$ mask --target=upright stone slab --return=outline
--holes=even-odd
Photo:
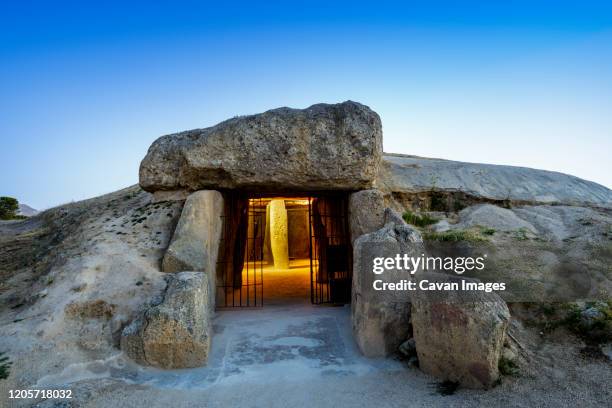
[[[236,117],[209,128],[193,130],[161,137],[152,144],[140,167],[140,186],[147,191],[253,188],[311,191],[316,190],[357,190],[371,187],[377,175],[382,155],[382,128],[379,116],[368,107],[355,102],[348,101],[340,104],[317,104],[305,109],[279,108],[255,115]]]
[[[462,290],[444,291],[418,291],[412,294],[413,302],[411,316],[415,344],[421,370],[442,380],[450,380],[470,388],[490,388],[499,377],[498,364],[502,351],[510,315],[506,304],[497,294],[480,291],[466,291]],[[477,280],[450,275],[428,273],[419,277],[432,282],[457,282],[461,289],[461,280],[476,282]]]
[[[384,195],[381,191],[374,189],[369,189],[356,192],[349,195],[349,222],[350,238],[352,243],[362,235],[373,232],[383,227],[384,223],[384,214],[385,210]]]
[[[209,280],[203,272],[182,272],[167,276],[168,284],[162,302],[146,310],[143,315],[124,329],[121,338],[121,348],[131,359],[140,364],[169,369],[198,367],[206,364],[210,347],[212,331],[211,321],[212,317],[209,302],[211,295]]]
[[[424,251],[422,239],[418,231],[404,222],[401,217],[389,209],[385,209],[385,226],[374,232],[363,235],[355,241],[354,252],[352,303],[352,324],[354,336],[361,351],[366,357],[383,357],[396,352],[399,346],[409,336],[410,296],[408,291],[376,291],[373,286],[374,279],[384,282],[398,282],[403,279],[411,279],[410,274],[403,270],[392,269],[377,275],[373,273],[373,259],[380,257],[393,257],[404,254],[417,257],[422,255]]]
[[[212,190],[202,190],[189,195],[186,200],[171,242],[162,261],[162,271],[167,272],[196,271],[205,272],[210,281],[210,287],[214,289],[216,282],[216,265],[218,253],[219,242],[222,230],[223,199],[220,192]],[[210,303],[214,308],[214,296],[211,296]]]
[[[275,269],[289,269],[288,235],[288,226],[287,211],[285,205],[284,200],[280,199],[275,199],[269,203],[271,247]]]

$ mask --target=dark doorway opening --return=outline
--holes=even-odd
[[[259,307],[269,303],[305,300],[315,304],[344,304],[350,302],[352,267],[352,252],[348,231],[348,202],[346,193],[293,194],[257,194],[233,191],[225,193],[224,226],[218,255],[216,299],[217,307]]]

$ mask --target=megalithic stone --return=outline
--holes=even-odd
[[[280,199],[276,199],[271,201],[269,205],[270,209],[270,230],[271,246],[275,269],[289,269],[288,239],[288,231],[287,212],[285,206],[284,200]]]

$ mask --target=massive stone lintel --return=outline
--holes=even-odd
[[[368,107],[355,102],[348,101],[340,104],[318,104],[302,110],[286,108],[275,109],[260,114],[233,118],[209,128],[193,130],[161,137],[152,144],[140,167],[140,186],[147,191],[247,188],[306,191],[339,189],[344,190],[356,190],[370,187],[377,176],[382,155],[382,128],[379,116]]]

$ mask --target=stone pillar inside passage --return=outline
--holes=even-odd
[[[269,202],[270,226],[270,231],[271,247],[275,269],[289,269],[288,237],[288,231],[287,212],[285,206],[284,200],[280,199],[276,199]]]

